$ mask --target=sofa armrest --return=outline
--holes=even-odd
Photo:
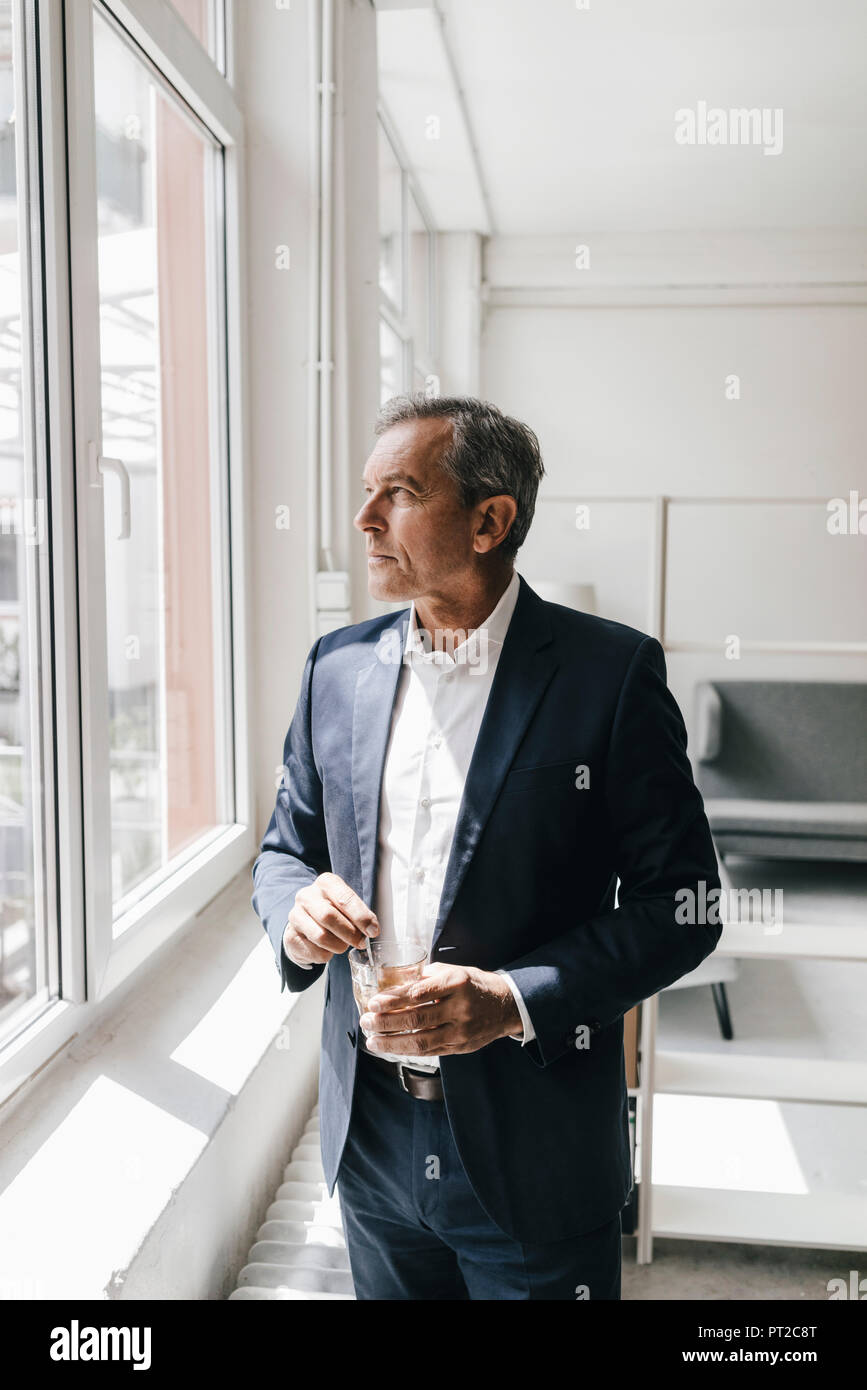
[[[720,695],[712,682],[700,682],[696,688],[696,724],[697,738],[696,755],[699,762],[710,763],[716,760],[721,752],[723,729],[723,709]]]

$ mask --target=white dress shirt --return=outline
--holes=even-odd
[[[490,616],[450,651],[436,651],[433,633],[420,637],[415,602],[411,607],[385,759],[380,802],[375,900],[371,905],[380,925],[379,941],[400,940],[415,934],[430,948],[464,786],[500,654],[519,591],[519,575],[515,572]],[[512,1035],[526,1046],[536,1035],[518,988],[508,973],[501,970],[511,989],[523,1024],[523,1037]],[[438,1070],[440,1058],[430,1055],[423,1058],[377,1050],[375,1055],[422,1070]]]

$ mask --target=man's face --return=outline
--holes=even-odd
[[[354,525],[365,534],[370,594],[377,599],[392,601],[422,597],[445,597],[459,590],[474,561],[473,530],[479,524],[476,511],[462,508],[456,484],[440,469],[438,460],[451,439],[452,421],[440,418],[405,421],[387,430],[379,439],[365,466],[363,482],[367,500],[354,518]]]

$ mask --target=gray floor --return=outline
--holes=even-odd
[[[623,1237],[622,1300],[684,1300],[733,1301],[744,1300],[829,1301],[828,1281],[841,1278],[850,1286],[850,1270],[860,1271],[860,1278],[867,1278],[867,1253],[854,1252],[665,1239],[654,1240],[653,1262],[641,1267],[635,1263],[635,1238]]]
[[[660,996],[658,1046],[669,1049],[863,1061],[867,1055],[867,965],[826,961],[740,961],[738,978],[727,986],[735,1037],[727,1043],[719,1033],[709,988],[667,991]],[[857,1270],[867,1278],[867,1252],[811,1249],[660,1239],[654,1242],[654,1258],[651,1266],[635,1266],[635,1239],[624,1239],[624,1299],[828,1299],[827,1281]],[[782,1103],[779,1111],[810,1191],[824,1189],[849,1193],[867,1202],[867,1112],[866,1108]],[[854,897],[863,900],[864,871],[842,866],[829,899],[827,889],[814,901],[800,894],[789,919],[847,919]]]

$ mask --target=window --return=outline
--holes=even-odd
[[[378,131],[379,163],[379,282],[382,293],[397,313],[402,313],[404,299],[402,242],[403,230],[403,173],[388,137],[380,124]]]
[[[220,339],[222,303],[217,221],[222,189],[221,149],[156,79],[118,31],[97,13],[94,19],[94,74],[98,211],[102,438],[104,455],[117,459],[129,478],[129,535],[119,525],[119,500],[107,490],[104,515],[107,618],[112,898],[119,918],[185,849],[231,819],[231,796],[227,778],[229,697],[221,583],[226,557],[212,551],[226,539],[212,532],[224,478],[219,413],[222,397]]]
[[[389,398],[403,391],[404,373],[404,345],[400,335],[381,317],[380,322],[380,403],[384,404]]]
[[[0,0],[0,1036],[18,1031],[45,1002],[56,985],[57,962],[56,940],[49,927],[46,826],[51,820],[51,784],[45,773],[45,688],[50,685],[50,661],[46,647],[46,507],[44,441],[37,436],[38,398],[43,381],[37,367],[41,295],[38,279],[32,273],[31,214],[38,230],[39,207],[31,186],[34,145],[35,68],[21,5]]]
[[[439,385],[436,365],[435,302],[435,241],[430,216],[425,213],[420,191],[409,169],[386,113],[382,111],[379,129],[380,333],[380,394],[382,403],[395,394],[417,389],[438,395]]]
[[[246,755],[242,487],[240,216],[242,123],[229,82],[219,72],[224,46],[220,0],[176,0],[177,24],[163,0],[58,4],[37,0],[0,0],[0,979],[0,1100],[87,1022],[87,1011],[208,902],[255,853]]]
[[[414,195],[410,192],[408,200],[408,316],[414,350],[414,358],[421,364],[429,362],[433,352],[431,312],[432,243],[433,239]]]
[[[221,0],[170,0],[173,7],[221,70],[225,72],[224,49],[224,14]]]

